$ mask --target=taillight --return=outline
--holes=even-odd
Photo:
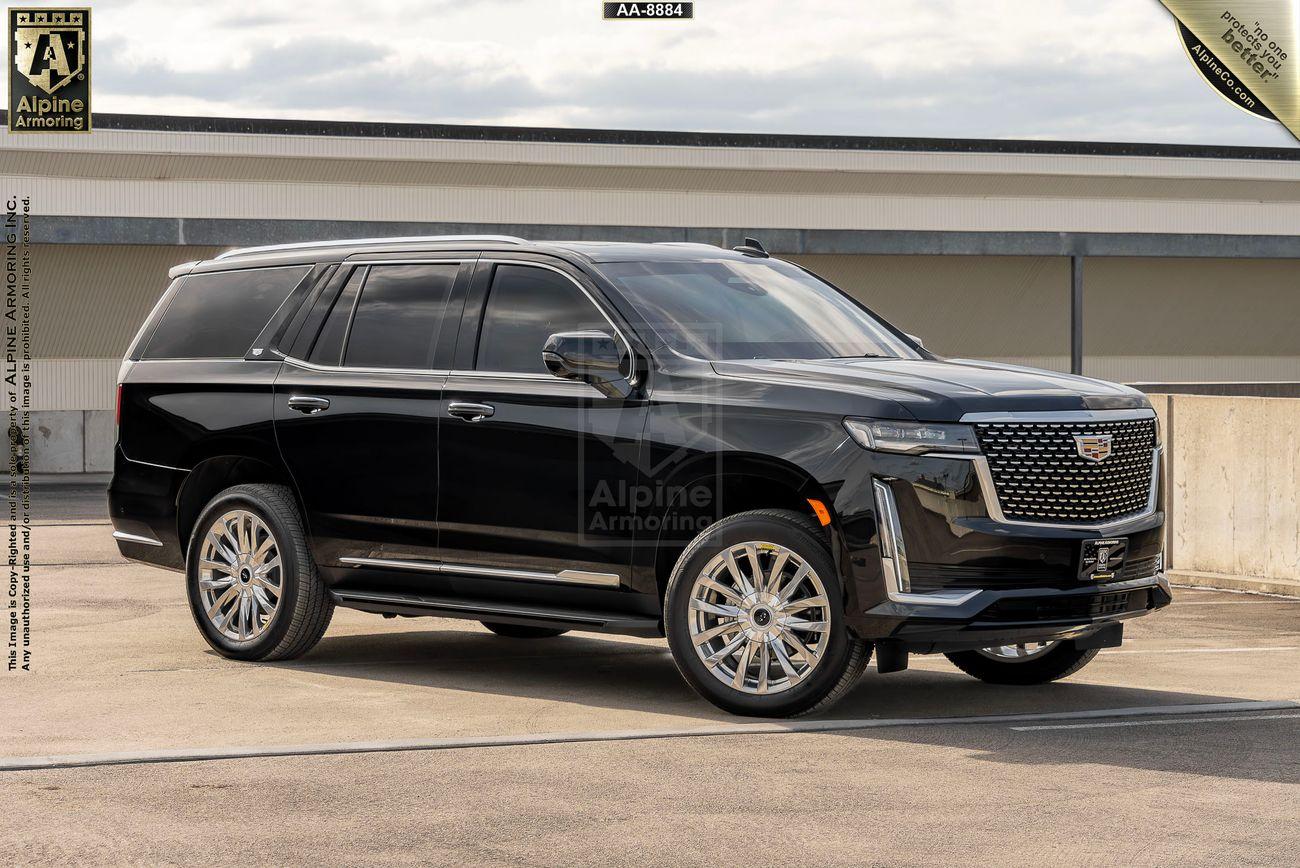
[[[116,390],[115,407],[115,425],[120,428],[121,419],[122,401],[123,385],[119,383]]]

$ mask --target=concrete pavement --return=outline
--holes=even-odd
[[[0,773],[1,843],[19,864],[50,862],[306,863],[719,864],[729,861],[852,864],[1257,862],[1289,862],[1300,839],[1300,709],[1144,717],[1114,710],[1300,699],[1300,600],[1185,589],[1165,612],[1129,624],[1128,641],[1065,682],[1028,689],[983,685],[938,658],[914,658],[910,671],[884,676],[871,672],[824,720],[930,719],[929,723],[827,733],[767,733],[570,744],[536,744],[358,755],[262,758]],[[661,641],[576,634],[549,640],[509,641],[466,621],[388,619],[339,609],[326,639],[306,658],[283,664],[240,664],[212,655],[191,622],[179,575],[120,561],[105,524],[76,523],[38,527],[34,612],[35,673],[1,676],[0,757],[487,737],[664,730],[686,733],[736,721],[696,698],[680,679]],[[954,725],[944,719],[999,714],[1047,715],[1080,710],[1106,711],[1107,718]]]

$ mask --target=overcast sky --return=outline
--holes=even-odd
[[[108,112],[690,130],[1145,141],[1297,146],[1283,127],[1254,118],[1228,104],[1202,81],[1181,47],[1171,18],[1157,0],[784,0],[696,0],[696,20],[680,22],[604,22],[597,0],[302,0],[275,2],[115,0],[94,4],[94,108]]]

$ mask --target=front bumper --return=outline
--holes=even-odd
[[[1173,601],[1163,570],[1164,515],[1162,497],[1154,496],[1151,511],[1101,528],[1023,524],[1003,521],[989,505],[995,498],[968,461],[941,456],[894,456],[864,451],[837,496],[839,571],[846,587],[846,618],[853,632],[870,641],[890,640],[913,653],[947,652],[1026,642],[1083,639],[1110,625],[1160,609]],[[1127,553],[1114,578],[1102,584],[1080,576],[1081,554],[1085,541],[1112,537],[1127,539]]]
[[[1106,625],[1137,617],[1168,605],[1173,599],[1168,581],[1163,574],[1144,579],[1108,583],[1077,590],[1025,589],[998,591],[979,591],[957,606],[912,604],[886,601],[866,612],[861,621],[873,638],[898,640],[911,653],[935,653],[977,649],[1000,645],[1082,638],[1090,635]]]

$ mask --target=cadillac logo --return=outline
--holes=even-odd
[[[1098,434],[1096,435],[1074,435],[1077,453],[1086,460],[1094,462],[1102,462],[1111,455],[1112,447],[1112,434]]]

